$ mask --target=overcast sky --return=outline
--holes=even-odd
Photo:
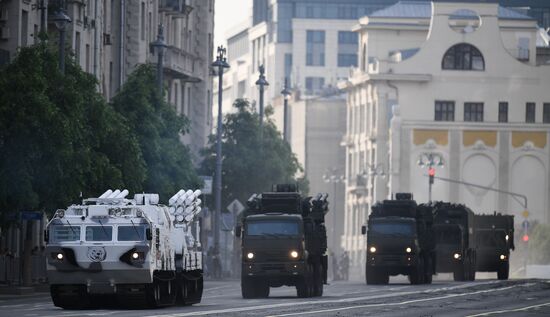
[[[246,21],[247,18],[250,14],[250,0],[215,0],[215,19],[214,42],[215,48],[221,44],[226,45],[225,40],[225,33],[232,28]]]

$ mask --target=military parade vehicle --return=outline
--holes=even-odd
[[[298,297],[323,296],[323,286],[327,281],[327,240],[324,215],[328,212],[327,194],[318,194],[315,198],[302,196],[295,185],[289,184],[273,185],[273,191],[259,194],[253,194],[247,202],[248,207],[243,216],[241,224],[237,226],[236,231],[237,236],[242,238],[242,269],[241,280],[242,298],[268,297],[270,287],[279,287],[284,285],[296,287]]]
[[[169,207],[159,204],[159,194],[136,194],[133,199],[126,199],[129,190],[108,190],[99,197],[86,199],[79,205],[71,205],[65,210],[59,209],[48,224],[45,232],[47,263],[47,275],[52,299],[55,306],[66,308],[88,308],[100,303],[102,298],[116,299],[120,304],[135,307],[146,305],[155,307],[176,304],[193,304],[201,301],[203,286],[202,255],[200,241],[196,237],[200,237],[200,228],[196,216],[201,210],[200,190],[181,190],[169,199]]]
[[[412,198],[412,194],[406,193],[397,193],[395,199],[379,202],[374,205],[368,219],[367,226],[362,226],[362,233],[367,235],[366,284],[387,284],[390,276],[403,274],[409,277],[411,284],[431,283],[435,268],[435,250],[432,209],[424,205],[418,205]]]
[[[475,280],[477,250],[476,243],[474,223],[475,220],[473,211],[464,205],[445,202],[437,202],[430,204],[433,208],[434,218],[434,227],[436,235],[437,273],[453,273],[453,277],[455,281]]]
[[[515,250],[514,241],[514,215],[505,215],[494,212],[494,214],[484,215],[475,215],[475,228],[477,239],[477,254],[476,271],[485,272],[497,272],[498,279],[503,280],[508,279],[509,273],[510,250]]]

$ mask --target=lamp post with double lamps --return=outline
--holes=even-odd
[[[286,142],[289,142],[288,135],[288,101],[291,95],[291,91],[288,88],[288,78],[285,77],[284,87],[281,93],[283,95],[284,101],[284,106],[283,117],[284,115],[283,122],[283,137]]]
[[[428,201],[432,202],[432,191],[433,179],[435,175],[435,167],[444,168],[444,160],[442,155],[438,153],[426,152],[428,153],[423,153],[419,155],[418,161],[418,165],[422,168],[428,168],[429,182]]]
[[[222,46],[217,47],[217,56],[215,61],[211,65],[217,70],[218,78],[218,111],[216,135],[216,158],[215,181],[215,199],[214,222],[214,249],[219,253],[220,224],[221,206],[222,184],[222,118],[223,120],[222,107],[223,77],[224,69],[230,67],[226,59],[226,49]]]
[[[164,28],[162,24],[158,24],[158,30],[157,39],[149,45],[156,51],[157,57],[157,82],[159,91],[162,97],[163,89],[163,63],[164,55],[166,51],[167,45],[164,40],[163,32]]]
[[[333,184],[333,193],[332,213],[333,217],[332,222],[332,250],[334,255],[337,247],[336,232],[336,225],[337,217],[336,206],[337,198],[336,200],[337,190],[337,185],[345,183],[345,176],[337,173],[338,169],[336,168],[330,168],[322,177],[325,183]]]
[[[66,29],[67,25],[72,22],[71,18],[67,15],[64,9],[59,9],[52,18],[52,20],[55,24],[59,32],[59,68],[61,73],[64,74],[65,72],[65,37]]]
[[[259,88],[259,110],[260,122],[260,126],[261,128],[263,124],[264,110],[264,94],[265,86],[269,86],[269,84],[265,78],[265,69],[264,65],[260,65],[259,68],[259,78],[255,83]]]

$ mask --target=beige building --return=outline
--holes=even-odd
[[[418,202],[428,201],[428,185],[427,170],[416,163],[430,155],[442,159],[443,167],[436,166],[436,176],[477,184],[527,196],[530,221],[550,222],[550,145],[550,93],[547,86],[550,81],[550,65],[548,61],[548,39],[545,32],[540,32],[534,20],[515,11],[499,7],[497,3],[466,1],[459,3],[444,1],[422,3],[404,1],[360,19],[355,29],[360,35],[360,66],[341,87],[348,90],[348,115],[347,132],[344,142],[346,146],[346,214],[344,248],[351,252],[352,264],[358,272],[363,272],[365,238],[360,235],[360,225],[365,223],[372,204],[399,192],[412,192]],[[431,199],[464,203],[478,213],[488,213],[496,210],[516,216],[516,225],[524,220],[520,213],[526,208],[511,196],[483,189],[445,182],[436,178]],[[382,170],[390,177],[380,177]]]
[[[42,7],[41,1],[17,0],[10,1],[2,0],[0,4],[0,65],[9,62],[15,54],[18,47],[32,45],[38,41],[38,34],[43,22],[49,32],[50,40],[57,41],[58,35],[55,25],[48,20],[59,6],[64,7],[72,22],[67,28],[66,41],[73,51],[75,59],[85,71],[95,76],[99,82],[99,91],[108,99],[112,98],[137,65],[147,63],[156,63],[157,59],[150,45],[157,37],[158,25],[163,24],[165,41],[168,46],[164,61],[164,78],[167,89],[167,98],[176,108],[178,113],[187,115],[191,123],[190,132],[184,136],[182,141],[189,146],[195,162],[200,162],[199,150],[206,144],[211,128],[211,100],[212,84],[209,73],[209,67],[212,57],[214,0],[154,0],[150,1],[130,0],[105,0],[101,1],[89,0],[44,0]]]

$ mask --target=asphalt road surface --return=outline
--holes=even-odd
[[[448,280],[437,280],[431,285],[409,285],[406,279],[397,277],[390,280],[391,285],[375,286],[368,286],[361,281],[335,282],[325,286],[325,293],[323,297],[301,299],[296,297],[295,287],[272,288],[270,298],[245,300],[241,298],[240,281],[206,281],[202,303],[192,306],[155,309],[132,310],[109,307],[91,310],[64,310],[53,306],[48,293],[40,293],[32,295],[0,295],[0,316],[132,316],[160,316],[173,317],[196,316],[351,316],[532,316],[550,316],[550,280],[518,280],[500,281],[493,279],[484,279],[473,282],[455,282]]]

